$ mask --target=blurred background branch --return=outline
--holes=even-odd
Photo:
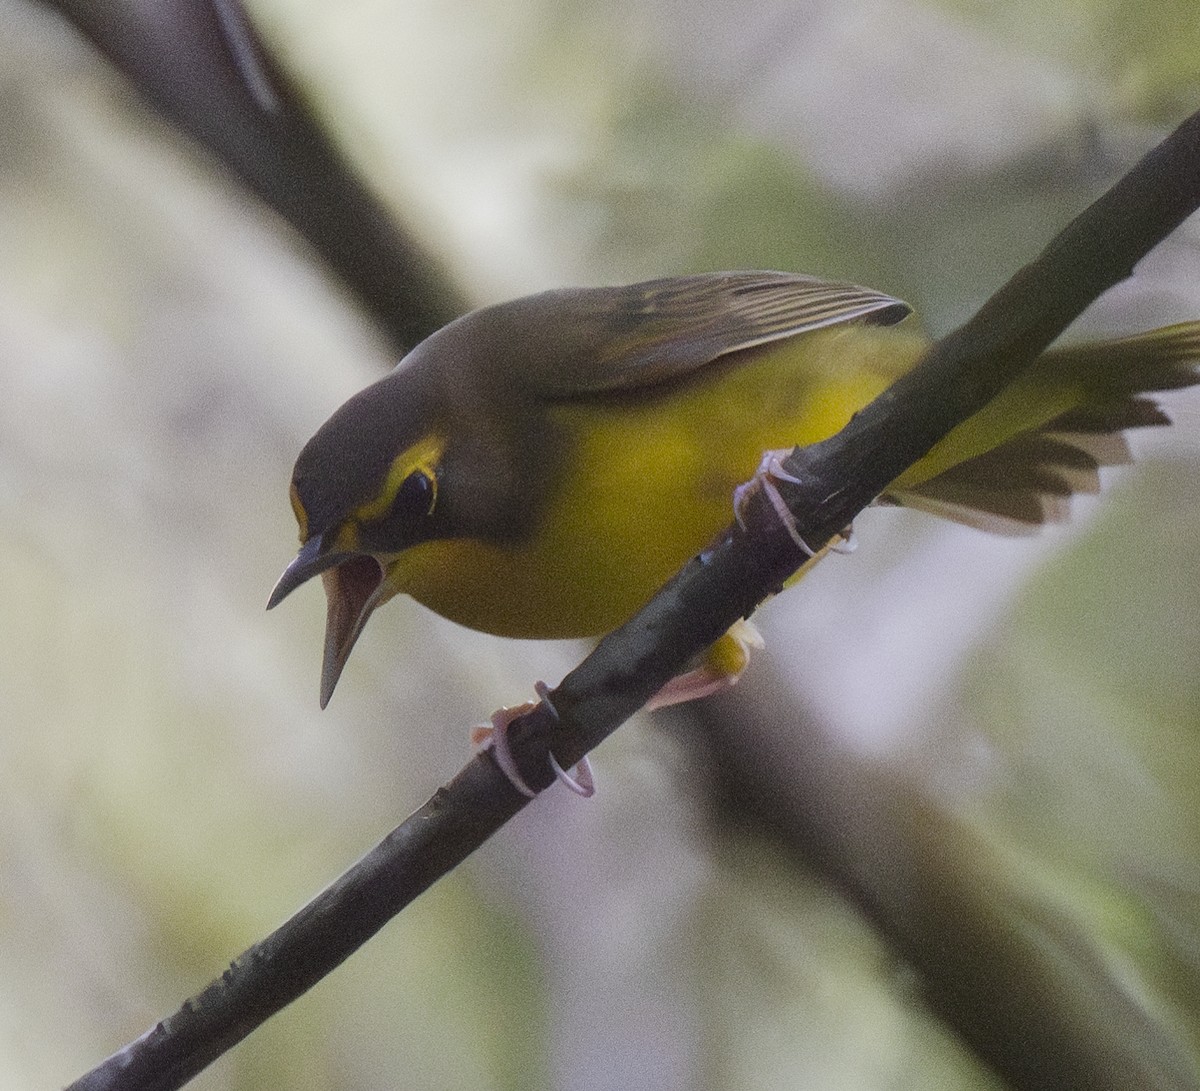
[[[766,852],[779,854],[779,866],[813,870],[847,894],[914,974],[908,985],[1013,1088],[1188,1088],[1194,1086],[1194,1066],[1185,1046],[1128,994],[1114,965],[1096,954],[1087,930],[1071,914],[1045,904],[1029,890],[1029,875],[1012,867],[988,836],[972,823],[930,806],[919,789],[868,759],[841,751],[812,721],[776,693],[758,691],[714,702],[701,712],[700,736],[708,748],[714,835],[734,845],[747,834],[763,841]],[[775,746],[745,747],[743,731],[750,720],[765,719]],[[697,724],[680,728],[692,737]]]
[[[306,239],[402,353],[470,307],[442,264],[389,214],[354,170],[290,78],[273,59],[238,0],[127,0],[98,4],[85,0],[44,0],[72,21],[161,113],[210,152]]]

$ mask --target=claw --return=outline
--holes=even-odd
[[[558,714],[548,696],[549,687],[540,680],[534,686],[539,700],[501,708],[490,716],[490,725],[478,725],[472,728],[470,737],[472,747],[477,751],[491,748],[497,765],[517,790],[528,798],[532,798],[537,794],[521,776],[507,738],[508,729],[512,722],[544,703],[557,721]],[[587,798],[595,793],[595,785],[590,762],[586,756],[574,767],[574,776],[563,769],[552,753],[550,763],[557,779],[577,795]]]
[[[734,513],[739,525],[745,530],[744,512],[754,493],[760,491],[766,496],[780,522],[799,549],[808,557],[812,558],[818,555],[800,536],[794,519],[777,487],[775,482],[799,483],[799,479],[783,469],[783,461],[791,452],[787,450],[770,450],[765,452],[755,473],[750,480],[736,487],[733,496]]]
[[[572,776],[562,768],[553,753],[549,753],[549,759],[557,779],[569,789],[582,798],[589,798],[595,794],[595,784],[591,764],[587,755],[583,756],[574,768],[576,776]],[[557,722],[559,719],[558,712],[549,696],[549,688],[544,681],[538,680],[535,684],[534,688],[540,702],[545,704]]]
[[[563,769],[551,752],[549,759],[557,780],[573,792],[583,798],[589,798],[595,794],[595,784],[590,761],[586,755],[576,764],[574,776]]]
[[[489,725],[478,725],[472,728],[470,737],[472,746],[477,752],[491,748],[497,765],[517,790],[528,798],[533,798],[536,794],[520,774],[507,739],[507,731],[512,722],[536,707],[537,702],[526,702],[517,706],[506,706],[492,713]]]
[[[800,536],[793,516],[776,486],[776,482],[799,484],[800,479],[783,469],[783,460],[791,454],[789,450],[778,449],[765,452],[755,473],[750,480],[736,487],[733,494],[733,504],[735,517],[742,530],[746,529],[745,510],[755,492],[761,491],[767,498],[780,522],[799,549],[810,559],[815,559],[827,550],[843,554],[853,553],[857,547],[852,525],[845,528],[820,551],[814,551]]]

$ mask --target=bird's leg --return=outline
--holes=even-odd
[[[557,721],[558,714],[548,696],[548,687],[540,680],[534,686],[540,700],[500,709],[492,714],[490,725],[478,725],[471,730],[471,744],[477,751],[492,748],[497,765],[518,791],[532,799],[536,794],[520,774],[507,739],[508,728],[515,720],[536,708],[538,704],[544,703]],[[574,768],[574,776],[564,770],[551,752],[549,759],[557,779],[581,797],[588,798],[594,794],[595,788],[590,762],[585,755]]]
[[[752,651],[764,647],[761,635],[749,621],[739,620],[706,650],[698,666],[670,680],[645,705],[649,711],[724,692],[735,685],[748,665]],[[733,503],[736,520],[744,529],[746,508],[755,492],[762,491],[777,516],[797,546],[809,559],[802,568],[802,572],[829,550],[844,553],[852,552],[855,546],[852,527],[848,527],[818,551],[811,548],[799,534],[795,521],[775,484],[781,481],[798,483],[798,479],[783,469],[783,461],[789,454],[789,450],[770,450],[765,453],[753,478],[734,489]],[[472,728],[471,741],[476,750],[492,747],[498,767],[518,790],[530,799],[536,794],[520,775],[507,740],[507,731],[511,723],[543,702],[557,719],[557,713],[547,696],[548,688],[542,681],[535,685],[540,701],[503,708],[492,714],[490,724]],[[582,797],[591,797],[595,789],[590,763],[586,756],[576,765],[574,776],[564,770],[551,752],[549,758],[557,779]]]
[[[698,666],[672,679],[657,692],[645,706],[648,711],[705,697],[728,690],[736,684],[749,663],[752,651],[763,647],[764,643],[760,633],[749,621],[739,620],[708,648]]]
[[[669,681],[646,705],[647,710],[653,710],[723,692],[737,683],[749,662],[752,651],[763,647],[764,643],[758,631],[749,621],[741,620],[735,624],[706,651],[699,665]],[[851,553],[856,546],[852,525],[837,534],[820,550],[813,550],[799,533],[795,521],[776,485],[780,480],[798,484],[798,479],[783,468],[783,460],[791,453],[787,450],[769,450],[764,454],[757,470],[749,481],[736,487],[733,494],[733,508],[738,523],[744,530],[746,509],[754,493],[761,491],[797,546],[809,558],[789,582],[797,578],[827,552]]]

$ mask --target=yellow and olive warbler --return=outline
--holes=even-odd
[[[374,609],[401,592],[457,623],[504,637],[556,638],[600,635],[627,619],[678,569],[731,521],[733,490],[755,474],[766,451],[822,441],[918,361],[929,340],[904,319],[910,307],[878,291],[782,272],[735,272],[662,279],[620,287],[552,291],[473,311],[424,340],[388,374],[341,406],[302,449],[290,491],[303,545],[270,596],[271,607],[309,578],[321,573],[329,602],[320,701],[326,705],[353,645]],[[1011,531],[1063,516],[1070,493],[1098,489],[1098,467],[1128,460],[1124,428],[1167,423],[1165,413],[1141,394],[1192,384],[1200,351],[1200,323],[1187,323],[1134,336],[1049,350],[1009,387],[894,481],[881,500],[917,507],[983,528]]]

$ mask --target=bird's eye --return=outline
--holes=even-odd
[[[369,526],[369,537],[383,544],[398,546],[421,536],[419,529],[421,521],[432,511],[436,494],[436,487],[433,478],[423,470],[415,470],[406,477],[398,488],[388,512]]]
[[[401,484],[394,498],[387,519],[416,519],[428,514],[432,510],[435,493],[434,482],[430,475],[422,470],[417,470],[407,476]]]

